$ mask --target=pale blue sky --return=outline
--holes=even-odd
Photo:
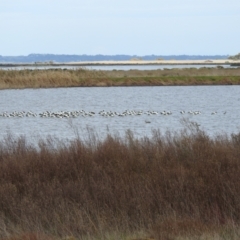
[[[83,0],[0,0],[0,56],[27,55],[31,53],[74,54],[86,54],[93,55],[98,54],[113,55],[118,54],[141,55],[178,55],[182,54],[195,55],[232,55],[240,52],[240,0]]]

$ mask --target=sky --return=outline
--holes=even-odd
[[[83,0],[0,0],[0,56],[13,56],[34,54],[59,54],[94,55],[98,54],[109,55],[123,54],[140,56],[149,55],[234,55],[240,52],[240,0]]]

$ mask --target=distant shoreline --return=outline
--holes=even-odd
[[[57,66],[55,67],[64,66],[80,66],[78,67],[85,66],[113,66],[122,65],[120,66],[129,65],[229,65],[229,66],[233,65],[240,66],[240,60],[221,59],[219,60],[140,60],[118,61],[92,61],[70,62],[46,62],[24,63],[0,63],[0,68],[3,67],[31,67],[52,66]]]

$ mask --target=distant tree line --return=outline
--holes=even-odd
[[[230,56],[229,59],[234,60],[240,60],[240,53],[237,54],[233,56]]]
[[[229,58],[229,55],[166,55],[168,56],[162,55],[148,55],[144,56],[130,55],[100,55],[102,54],[94,55],[68,55],[62,54],[58,55],[52,54],[30,54],[26,56],[1,56],[0,54],[0,62],[9,63],[24,63],[47,62],[67,62],[90,61],[112,61],[110,60],[118,61],[125,61],[133,59],[150,60],[160,60],[158,59],[165,60],[194,60],[217,59],[225,59]]]

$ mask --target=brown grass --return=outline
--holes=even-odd
[[[35,232],[29,233],[25,232],[27,233],[16,234],[7,238],[1,239],[4,240],[55,240],[55,238],[47,236],[46,234],[36,233]]]
[[[89,142],[78,138],[70,143],[66,143],[52,139],[40,140],[37,147],[29,144],[25,138],[16,139],[10,135],[0,143],[0,239],[19,232],[41,232],[49,236],[63,237],[69,235],[81,239],[134,239],[122,236],[133,236],[134,232],[144,231],[147,237],[157,239],[176,239],[182,237],[199,237],[205,234],[213,236],[216,232],[220,237],[235,236],[230,239],[239,239],[240,207],[240,134],[235,134],[230,137],[224,135],[212,138],[197,128],[192,127],[192,132],[186,130],[179,133],[172,133],[168,132],[164,135],[155,130],[151,138],[136,139],[131,131],[126,132],[125,138],[110,135],[104,140],[98,140],[93,133],[89,133]],[[117,232],[121,238],[107,238],[107,234]],[[8,238],[8,240],[19,240],[23,238]],[[39,238],[29,238],[34,240]]]
[[[108,86],[150,86],[173,85],[213,85],[240,84],[240,68],[231,68],[227,69],[215,68],[202,68],[198,69],[194,68],[188,69],[175,69],[153,70],[149,70],[143,71],[139,70],[119,71],[115,70],[111,71],[101,71],[82,69],[71,70],[63,69],[35,70],[0,70],[0,89],[5,89],[34,88],[65,87]]]

